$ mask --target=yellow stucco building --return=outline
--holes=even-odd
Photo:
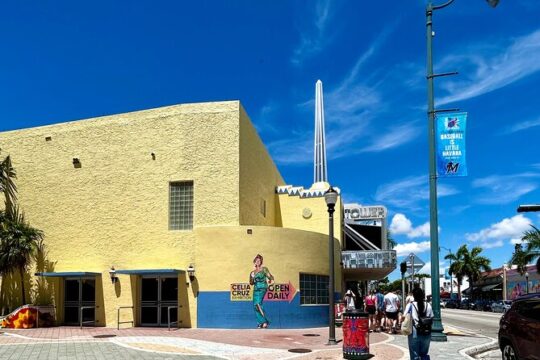
[[[33,128],[0,133],[2,156],[10,154],[17,173],[18,202],[32,226],[45,231],[45,246],[27,279],[29,294],[34,303],[55,305],[58,324],[79,324],[82,318],[89,325],[116,327],[118,322],[133,321],[135,326],[166,326],[177,319],[179,327],[255,327],[257,323],[254,285],[249,284],[255,256],[259,253],[273,281],[260,305],[272,327],[301,327],[326,325],[328,317],[328,214],[323,195],[325,188],[303,189],[286,185],[246,113],[238,101],[180,105]],[[341,292],[342,204],[338,196],[335,226],[335,256],[336,292]],[[11,309],[20,304],[17,276],[5,276],[2,282],[2,305]]]

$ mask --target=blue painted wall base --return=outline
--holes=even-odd
[[[197,323],[199,328],[216,328],[243,329],[256,328],[257,324],[252,301],[238,301],[232,302],[230,299],[230,292],[226,291],[217,291],[215,292],[199,292],[198,296],[197,313]],[[328,326],[328,305],[300,305],[300,295],[297,293],[291,302],[281,302],[265,301],[263,306],[266,314],[270,322],[270,328],[279,328],[283,329],[302,328],[323,327]]]

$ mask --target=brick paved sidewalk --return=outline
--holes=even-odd
[[[301,360],[316,359],[342,359],[342,335],[340,327],[336,329],[336,337],[339,343],[333,346],[327,346],[328,328],[300,329],[261,329],[235,330],[213,329],[175,329],[170,331],[162,328],[129,328],[120,330],[108,328],[85,328],[81,330],[77,327],[56,327],[52,328],[17,330],[5,329],[5,334],[0,337],[0,345],[18,345],[21,350],[24,346],[28,348],[37,346],[46,347],[42,344],[73,343],[96,343],[88,346],[92,348],[93,359],[109,358],[96,356],[96,349],[108,347],[111,343],[116,345],[123,346],[135,351],[166,355],[205,355],[223,358],[247,360],[252,359],[284,359],[293,357]],[[371,353],[375,355],[375,359],[387,360],[404,358],[406,351],[398,346],[386,343],[392,338],[385,334],[373,333],[370,336]],[[311,352],[306,354],[289,352],[296,349],[305,349]],[[75,358],[87,359],[82,355]]]

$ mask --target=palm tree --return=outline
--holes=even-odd
[[[394,249],[394,248],[397,244],[397,243],[393,238],[389,229],[388,228],[386,233],[388,248],[390,249]]]
[[[0,269],[4,274],[18,271],[20,276],[22,301],[23,305],[26,304],[26,293],[25,289],[24,276],[32,259],[39,247],[41,247],[44,235],[42,231],[34,228],[25,220],[24,214],[19,212],[18,207],[14,204],[12,214],[4,217],[0,232]]]
[[[17,189],[14,180],[16,177],[16,173],[12,165],[11,159],[9,155],[0,163],[0,193],[4,193],[5,199],[5,207],[6,215],[9,216],[13,209],[13,207],[16,201],[16,197]]]
[[[523,251],[522,244],[516,244],[515,246],[515,250],[510,260],[510,264],[515,265],[517,266],[517,270],[520,275],[524,276],[527,271],[527,265],[529,262],[527,258],[528,253],[525,251]]]
[[[525,251],[524,250],[525,255],[525,259],[528,263],[532,263],[536,258],[536,268],[538,273],[540,274],[540,230],[533,225],[531,225],[532,229],[525,232],[522,240],[527,243],[527,247]]]
[[[464,254],[467,250],[466,245],[462,245],[455,254],[451,253],[445,256],[445,259],[451,261],[451,264],[449,268],[449,275],[456,277],[458,289],[458,297],[461,302],[461,286],[463,281],[464,275],[465,275],[463,271],[464,267]]]
[[[487,258],[479,255],[484,250],[480,247],[475,247],[469,252],[465,244],[459,249],[463,248],[465,249],[464,253],[463,262],[464,262],[463,273],[468,277],[471,289],[471,297],[472,299],[474,294],[473,291],[474,287],[473,286],[475,281],[479,280],[482,271],[491,271],[490,263],[491,261]]]

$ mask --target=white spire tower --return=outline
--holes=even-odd
[[[314,153],[314,185],[318,183],[328,183],[327,174],[327,165],[326,156],[325,135],[324,114],[323,93],[323,89],[321,80],[316,81],[315,104],[315,130]]]

